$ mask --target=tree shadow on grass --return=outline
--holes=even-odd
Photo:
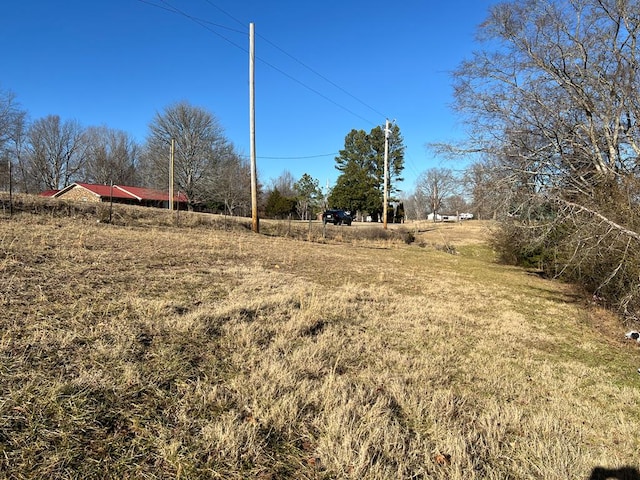
[[[595,467],[592,472],[588,480],[640,480],[640,472],[634,467],[625,466],[617,469],[612,469],[601,467]]]
[[[587,294],[580,294],[579,292],[565,291],[559,289],[552,286],[548,288],[533,286],[529,286],[528,289],[539,298],[548,299],[554,302],[562,304],[574,304],[585,303],[588,298]]]

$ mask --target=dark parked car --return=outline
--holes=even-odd
[[[343,224],[347,225],[351,225],[352,221],[351,215],[347,212],[343,210],[331,209],[332,210],[327,210],[323,213],[322,218],[324,224],[328,223],[332,223],[335,225],[339,225]]]

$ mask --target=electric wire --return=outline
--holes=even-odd
[[[160,0],[163,6],[148,0],[138,0],[139,2],[182,16],[204,28],[245,53],[249,53],[248,49],[233,41],[216,31],[212,27],[221,28],[235,33],[248,34],[246,30],[239,30],[191,15],[171,4],[166,0]],[[378,126],[378,123],[371,121],[332,99],[318,90],[310,86],[269,62],[257,56],[257,60],[332,104],[371,125]],[[263,36],[257,36],[296,62],[322,79],[380,116],[387,118],[385,115],[312,68]],[[336,152],[327,154],[300,156],[258,156],[258,158],[268,160],[301,160],[319,158],[340,155]],[[217,9],[243,27],[244,23],[214,3],[210,0],[205,0],[208,4]]]
[[[159,0],[167,6],[160,5],[152,2],[148,0],[138,0],[139,2],[167,11],[171,13],[178,14],[182,15],[189,19],[207,24],[213,26],[231,31],[237,33],[245,34],[247,32],[228,27],[225,25],[219,24],[206,20],[196,17],[190,15],[169,4],[169,3],[164,0]]]
[[[216,4],[214,3],[210,0],[205,0],[206,3],[215,8],[236,22],[244,27],[246,24],[226,11]]]
[[[358,102],[372,111],[381,117],[388,118],[387,116],[354,95],[314,69],[263,36],[257,33],[257,36],[308,70],[320,78]],[[241,25],[244,25],[244,23],[214,3],[210,0],[205,0],[206,3],[217,9]]]
[[[138,0],[139,2],[162,9],[168,12],[181,15],[208,30],[245,53],[249,53],[247,49],[212,29],[208,25],[226,29],[236,33],[247,33],[244,31],[240,31],[193,16],[182,10],[172,5],[165,0],[160,0],[165,6],[154,3],[147,0]],[[288,73],[271,63],[257,56],[257,60],[327,101],[357,118],[376,127],[378,124],[346,107],[331,98]],[[385,117],[385,115],[375,109],[337,84],[304,63],[261,35],[257,35],[262,39],[322,79],[347,95],[373,111],[378,115]],[[204,0],[210,5],[216,8],[243,26],[242,22],[209,0]]]
[[[173,13],[181,15],[199,25],[215,35],[221,38],[230,44],[234,46],[244,52],[248,54],[248,50],[235,42],[209,27],[208,24],[218,26],[218,25],[212,23],[191,15],[183,11],[172,5],[165,0],[160,1],[169,8],[164,8],[164,9]],[[235,30],[233,30],[227,27],[222,27],[238,33],[246,33]],[[142,3],[150,3],[146,1]]]
[[[258,155],[258,159],[281,160],[302,160],[309,159],[320,158],[339,155],[339,153],[335,153],[321,154],[317,155],[303,156],[290,156],[284,157],[280,156],[278,157],[268,156],[264,156]],[[245,155],[244,158],[250,158]]]

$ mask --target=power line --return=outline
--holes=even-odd
[[[305,156],[299,156],[281,157],[261,156],[257,157],[261,159],[280,160],[299,160],[319,158],[325,157],[336,156],[340,153],[327,153],[329,154],[324,154]]]
[[[199,25],[215,35],[221,38],[230,44],[244,52],[248,53],[247,49],[238,44],[221,34],[217,32],[208,26],[209,25],[228,30],[237,33],[247,34],[246,32],[233,29],[228,27],[195,17],[181,10],[164,0],[160,0],[165,6],[157,4],[147,0],[137,0],[140,2],[169,12],[175,14],[181,15]]]
[[[316,75],[328,83],[368,108],[381,117],[387,118],[388,116],[380,112],[345,89],[317,71],[283,49],[262,35],[258,34],[257,36],[278,50]],[[214,3],[210,0],[205,0],[208,4],[217,9],[241,25],[245,25],[238,19]]]
[[[240,45],[232,41],[214,30],[208,27],[207,25],[211,25],[220,27],[238,33],[246,33],[246,31],[243,32],[229,28],[229,27],[218,25],[208,21],[193,16],[175,7],[169,3],[165,0],[161,0],[163,4],[167,5],[175,11],[174,13],[177,13],[196,23],[202,27],[226,41],[232,45],[246,53],[248,53],[248,50]]]
[[[371,110],[379,116],[384,118],[388,118],[388,117],[349,92],[312,68],[301,61],[278,46],[261,35],[257,35],[262,39],[310,71],[328,83]]]
[[[258,34],[257,36],[296,62],[322,79],[328,83],[363,105],[381,117],[387,118],[388,116],[380,112],[345,89],[317,71],[283,49],[262,35]],[[242,21],[238,19],[214,3],[210,0],[205,0],[208,4],[217,9],[227,16],[241,25],[244,25]]]
[[[245,23],[235,17],[223,9],[219,6],[215,4],[210,0],[205,0],[208,4],[217,9],[227,16],[235,21],[239,24],[245,27]]]
[[[196,17],[190,15],[182,11],[170,4],[164,0],[159,0],[167,6],[160,5],[152,2],[148,0],[137,0],[140,2],[169,12],[182,15],[190,19],[217,27],[225,29],[237,33],[245,33],[245,31],[241,31],[236,29],[231,28],[225,25],[219,24],[206,20]]]
[[[245,53],[249,53],[247,49],[216,31],[210,27],[221,28],[235,33],[246,34],[244,30],[239,30],[194,16],[172,5],[166,0],[160,0],[164,6],[147,0],[137,0],[140,2],[184,17],[209,31]],[[341,109],[362,120],[372,125],[378,125],[378,123],[364,117],[296,78],[268,61],[256,56],[256,59],[286,77]],[[257,35],[263,40],[328,83],[344,93],[380,116],[385,118],[385,115],[312,68],[263,36]],[[271,160],[302,160],[335,156],[340,154],[335,152],[326,154],[287,157],[279,156],[259,156],[260,159]],[[208,4],[217,9],[243,27],[244,23],[217,5],[210,0],[205,0]]]
[[[317,90],[307,85],[303,82],[299,80],[275,66],[264,60],[258,58],[261,62],[269,66],[283,75],[307,89],[338,107],[358,118],[364,121],[373,125],[377,125],[377,123],[370,120],[356,113],[350,109],[342,105],[323,94]]]
[[[139,2],[162,9],[168,12],[181,15],[211,32],[242,51],[248,54],[248,50],[207,26],[209,25],[228,30],[237,33],[247,33],[243,31],[240,31],[193,16],[177,8],[165,0],[160,0],[164,6],[145,0],[138,0]],[[372,125],[378,125],[380,122],[373,122],[334,100],[290,74],[261,58],[256,56],[259,61],[303,87],[350,114]],[[322,79],[382,117],[386,116],[326,77],[307,65],[272,42],[262,36],[258,35],[262,39]],[[209,0],[205,0],[208,4],[217,9],[243,26],[242,22]]]

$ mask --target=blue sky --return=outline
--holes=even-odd
[[[424,145],[462,137],[463,129],[450,108],[452,100],[451,71],[474,50],[476,26],[483,21],[493,0],[403,0],[396,2],[353,0],[260,0],[24,0],[3,2],[0,39],[3,48],[0,88],[11,90],[33,120],[53,113],[65,120],[73,118],[85,126],[102,125],[127,131],[142,144],[146,137],[149,121],[169,104],[184,100],[213,112],[240,153],[249,155],[248,23],[256,24],[256,150],[260,180],[266,184],[287,169],[296,179],[307,172],[324,185],[338,178],[334,158],[351,129],[370,130],[388,118],[397,121],[406,144],[404,191],[412,191],[418,174],[434,166],[460,167],[433,156]]]

